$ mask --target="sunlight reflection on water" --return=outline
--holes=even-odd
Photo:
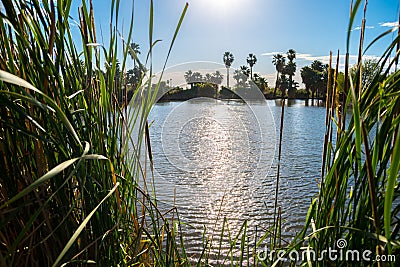
[[[268,101],[269,107],[263,103],[253,105],[251,110],[243,101],[222,101],[211,99],[199,99],[183,102],[156,103],[150,115],[152,125],[150,130],[156,175],[155,180],[156,193],[160,204],[167,210],[174,202],[174,190],[176,190],[175,204],[178,208],[181,220],[185,223],[184,231],[189,253],[199,253],[202,247],[202,236],[205,225],[209,234],[219,235],[224,217],[228,219],[230,227],[233,232],[237,231],[246,219],[249,223],[250,236],[256,225],[261,229],[267,229],[272,224],[275,189],[275,167],[270,165],[275,157],[276,127],[273,120],[279,121],[280,107],[273,101]],[[316,180],[319,175],[323,130],[324,108],[306,108],[297,104],[286,109],[279,201],[283,214],[283,235],[289,240],[300,228],[311,200],[317,192]]]

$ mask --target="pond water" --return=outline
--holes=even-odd
[[[158,103],[153,108],[150,115],[150,130],[155,172],[155,186],[159,207],[165,211],[176,205],[182,224],[185,242],[188,246],[188,253],[200,253],[203,242],[202,237],[206,226],[206,236],[219,235],[224,217],[228,220],[230,231],[238,230],[244,221],[248,221],[250,235],[254,234],[254,229],[268,229],[273,221],[276,177],[277,153],[281,107],[280,100],[270,100],[260,103],[246,103],[238,101],[222,101],[211,99],[197,99],[191,101]],[[317,107],[304,107],[304,101],[297,100],[285,107],[285,112],[278,203],[282,210],[282,236],[288,241],[302,228],[309,205],[318,191],[317,181],[320,175],[322,149],[325,126],[325,109]]]

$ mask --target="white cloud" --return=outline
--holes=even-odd
[[[309,64],[313,61],[316,60],[320,61],[325,64],[329,63],[330,56],[328,55],[318,56],[305,53],[297,53],[296,55],[296,59],[300,64],[297,65],[305,65]],[[358,55],[349,55],[349,61],[350,65],[351,65],[355,64],[358,58]],[[374,59],[378,60],[380,58],[374,55],[364,55],[363,57],[364,61],[366,59]],[[344,67],[345,55],[340,55],[340,61],[339,68]],[[332,65],[336,64],[336,56],[337,58],[336,54],[332,55]],[[308,61],[309,62],[304,62],[304,61]]]
[[[271,57],[277,54],[285,54],[282,52],[268,52],[260,54],[263,56],[267,56]]]
[[[385,27],[397,27],[399,26],[399,22],[395,21],[397,22],[383,22],[379,23],[380,26]]]
[[[361,26],[358,26],[354,28],[353,27],[352,31],[356,31],[361,30]],[[365,29],[373,29],[376,27],[372,26],[365,26]]]
[[[315,60],[321,61],[323,63],[328,63],[329,61],[329,55],[319,56],[312,55],[307,53],[296,53],[296,57],[297,61],[309,61],[311,62]]]
[[[325,64],[329,63],[330,56],[328,54],[326,55],[313,55],[313,54],[297,52],[295,61],[297,62],[297,66],[298,68],[307,65],[316,60],[320,61]],[[349,55],[349,63],[354,65],[358,58],[358,55]],[[378,56],[372,55],[365,55],[364,54],[363,59],[374,59],[378,60],[379,58]],[[336,54],[332,54],[332,64],[336,64]],[[263,55],[273,55],[279,52],[267,52],[262,54]],[[344,61],[343,62],[344,65],[345,56],[343,53],[341,56],[340,54],[340,61]]]
[[[301,62],[305,61],[309,61],[311,62],[315,60],[318,60],[324,63],[328,63],[329,61],[329,55],[323,56],[317,56],[307,53],[301,53],[297,52],[296,55],[296,61],[301,61]],[[266,52],[261,54],[264,56],[268,56],[272,57],[274,55],[279,53],[285,56],[286,58],[286,53],[278,52]],[[303,65],[302,63],[301,65]]]

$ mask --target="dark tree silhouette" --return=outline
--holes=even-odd
[[[227,88],[229,88],[229,70],[234,60],[234,57],[232,53],[230,52],[225,52],[223,56],[223,61],[227,70]]]
[[[250,53],[247,58],[247,63],[249,64],[250,68],[250,77],[252,81],[253,78],[253,66],[256,64],[257,60],[256,56],[254,54]]]
[[[279,80],[279,76],[282,72],[283,73],[285,65],[285,57],[281,54],[277,54],[273,56],[273,58],[272,62],[275,66],[277,73],[276,81],[273,95],[274,99],[276,96],[276,91],[278,87]]]

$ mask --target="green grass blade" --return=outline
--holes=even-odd
[[[350,39],[351,33],[353,29],[354,20],[357,13],[359,7],[362,1],[361,0],[357,0],[350,15],[350,18],[347,31],[347,38],[346,47],[346,51],[349,52],[350,48]]]
[[[31,84],[24,80],[12,74],[2,70],[0,70],[0,80],[9,83],[23,87],[27,88],[43,96],[49,103],[49,104],[55,111],[60,117],[60,118],[69,130],[73,136],[80,146],[82,146],[82,144],[74,128],[63,111],[60,108],[53,100],[38,89]]]
[[[398,134],[396,138],[392,156],[392,160],[385,190],[386,192],[384,202],[384,223],[385,235],[388,240],[391,241],[391,228],[390,230],[391,222],[392,206],[394,193],[396,182],[398,178],[400,167],[400,134]],[[388,245],[388,249],[389,255],[391,252],[391,245],[389,241]]]
[[[102,160],[106,160],[107,158],[101,155],[86,155],[84,156],[68,160],[58,165],[52,169],[44,175],[25,188],[12,198],[1,206],[0,205],[0,209],[4,208],[4,207],[9,205],[14,202],[23,197],[39,186],[44,183],[48,180],[56,176],[76,162],[76,161],[84,159],[90,159],[95,160],[93,159]]]
[[[118,181],[113,188],[110,191],[101,201],[88,215],[84,220],[79,226],[62,251],[52,266],[54,267],[58,266],[58,265],[66,253],[75,241],[90,220],[91,218],[104,201],[110,197],[116,190],[119,185]]]

